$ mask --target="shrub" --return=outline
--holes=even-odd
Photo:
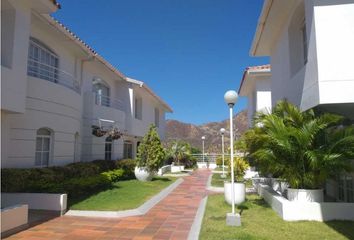
[[[116,169],[116,161],[112,160],[95,160],[91,162],[93,163],[91,164],[93,164],[99,167],[99,169],[101,172],[108,171]]]
[[[226,166],[230,165],[230,156],[224,156],[224,165]],[[217,156],[216,163],[218,166],[222,166],[222,156],[219,156],[218,158]]]
[[[123,179],[124,173],[125,171],[122,169],[115,169],[117,170],[113,170],[101,173],[101,175],[105,176],[110,182],[115,182]]]
[[[144,137],[143,140],[139,146],[137,156],[137,166],[140,167],[146,167],[149,171],[156,172],[157,172],[159,168],[162,165],[165,158],[165,153],[160,140],[156,127],[153,125],[151,125],[148,132],[147,133]]]
[[[245,180],[243,178],[247,169],[249,168],[249,164],[243,159],[245,158],[238,157],[234,157],[234,162],[233,160],[234,166],[234,173],[235,181],[241,181]],[[231,163],[228,164],[230,171],[231,169]]]
[[[124,171],[124,175],[123,173],[122,179],[134,179],[135,177],[134,172],[136,165],[136,160],[130,159],[124,159],[122,160],[117,160],[116,163],[116,168],[125,170]]]
[[[197,159],[194,157],[190,155],[188,155],[186,156],[181,159],[180,158],[180,163],[184,166],[186,167],[184,168],[193,168],[197,166]]]
[[[65,166],[64,168],[67,168],[69,174],[70,175],[66,177],[86,177],[95,175],[100,173],[100,167],[97,165],[90,162],[80,162],[78,163],[72,163]]]

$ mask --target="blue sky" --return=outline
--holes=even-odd
[[[228,109],[223,99],[224,92],[229,89],[238,89],[245,67],[254,65],[265,64],[269,62],[268,58],[261,58],[249,57],[249,51],[263,2],[263,0],[169,0],[107,0],[103,1],[93,0],[59,0],[63,8],[53,15],[127,76],[144,81],[175,110],[173,114],[168,114],[167,118],[198,124],[226,119],[228,115]],[[241,98],[237,104],[235,110],[239,111],[246,108],[246,99]]]

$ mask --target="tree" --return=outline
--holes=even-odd
[[[177,165],[180,165],[180,160],[189,156],[190,156],[191,148],[189,144],[185,142],[179,141],[173,141],[171,145],[167,150],[167,154],[168,156],[173,158],[176,163],[177,161]]]
[[[161,166],[165,158],[165,153],[161,143],[161,141],[156,128],[154,125],[151,125],[148,132],[146,134],[143,139],[138,148],[137,159],[137,166],[140,167],[145,167],[150,171],[158,171],[158,170]]]
[[[343,118],[337,115],[326,113],[317,117],[312,110],[302,112],[297,107],[286,101],[280,101],[275,107],[271,114],[258,114],[255,119],[255,127],[247,132],[245,139],[249,154],[256,159],[261,167],[262,171],[273,173],[288,181],[292,188],[315,189],[321,187],[327,178],[335,176],[343,171],[352,171],[351,164],[349,159],[354,157],[354,127],[338,127]]]

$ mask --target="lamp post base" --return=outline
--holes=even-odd
[[[236,213],[235,214],[231,213],[227,213],[226,218],[226,225],[229,226],[241,226],[241,218],[240,214]]]
[[[220,177],[224,179],[227,177],[225,174],[221,174]]]

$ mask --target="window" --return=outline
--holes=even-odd
[[[131,159],[133,157],[132,154],[132,150],[133,146],[131,142],[129,141],[125,141],[124,144],[124,151],[123,155],[125,159]]]
[[[37,131],[36,143],[35,160],[35,166],[47,167],[49,165],[51,154],[51,148],[52,136],[51,131],[45,128],[42,128]]]
[[[154,109],[155,113],[155,126],[158,127],[159,127],[160,119],[160,113],[158,108],[156,108]]]
[[[136,97],[135,100],[135,118],[141,120],[142,120],[142,99],[138,97]]]
[[[46,80],[57,83],[59,79],[58,78],[58,71],[59,59],[57,55],[43,43],[36,39],[31,37],[30,40],[28,58],[28,64],[27,73],[28,75]]]
[[[303,56],[304,64],[306,64],[308,60],[307,58],[308,54],[307,38],[306,25],[306,24],[305,21],[301,30],[302,35],[303,51]]]
[[[101,79],[99,78],[95,78],[93,81],[93,91],[95,95],[95,103],[98,105],[103,106],[110,107],[110,89],[106,83]]]
[[[354,202],[354,180],[352,176],[348,175],[343,175],[339,177],[338,182],[338,199],[339,201],[348,202]]]
[[[112,141],[111,137],[107,137],[105,141],[105,160],[112,160]]]

